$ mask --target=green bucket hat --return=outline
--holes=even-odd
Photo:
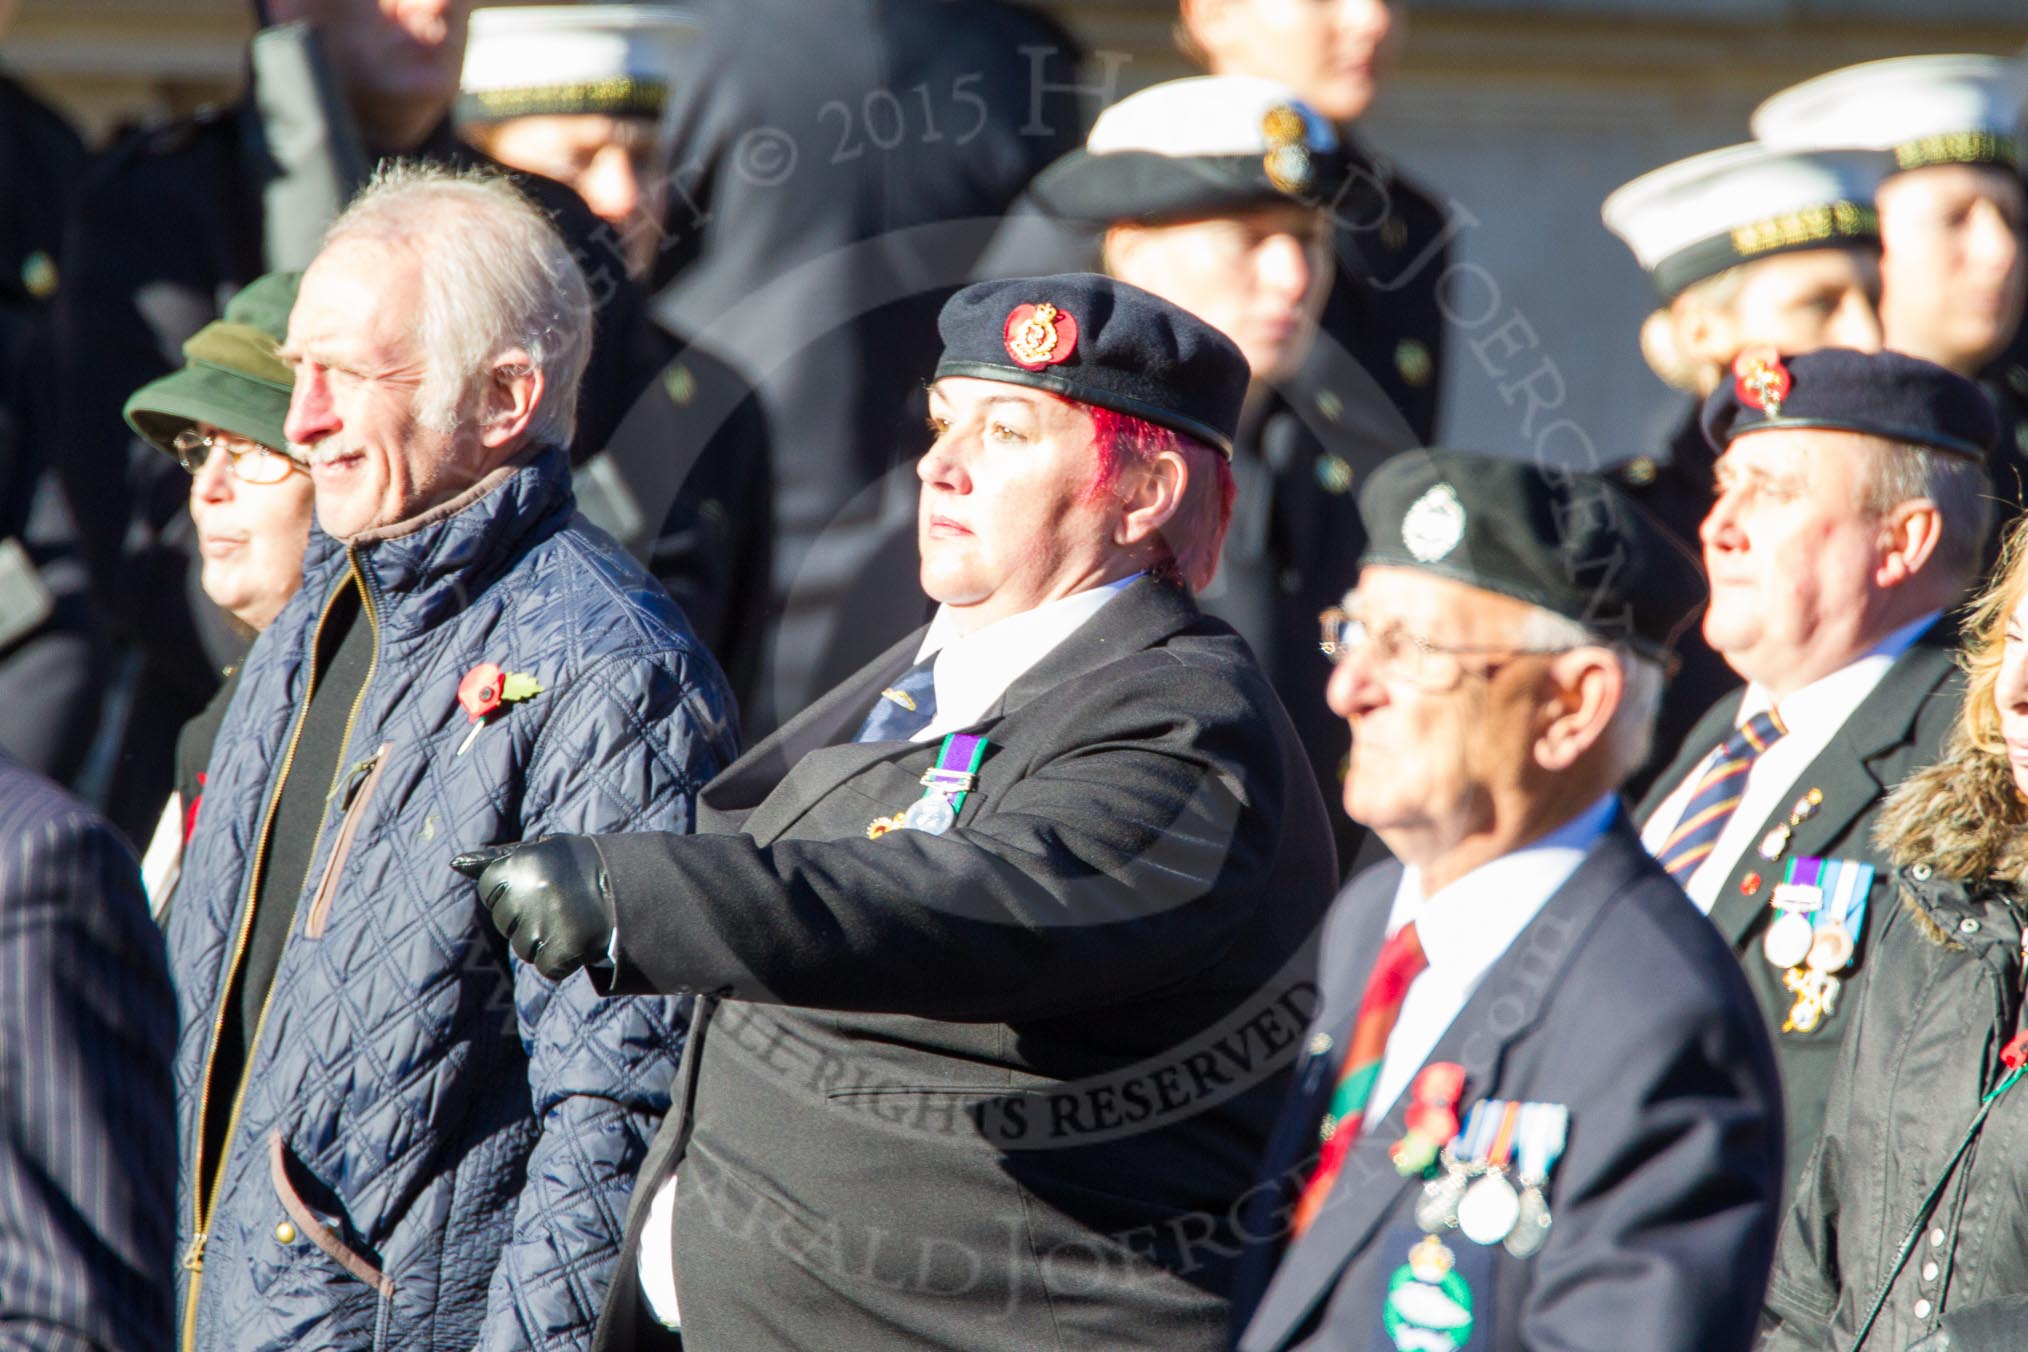
[[[176,434],[199,421],[275,449],[285,449],[284,426],[293,384],[293,372],[277,355],[297,293],[300,271],[265,275],[241,290],[228,304],[222,318],[205,326],[183,344],[185,367],[139,388],[126,402],[122,415],[137,434],[168,454]]]

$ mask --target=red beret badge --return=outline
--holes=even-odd
[[[1008,316],[1004,332],[1006,349],[1017,364],[1027,370],[1034,371],[1067,361],[1074,351],[1078,336],[1078,326],[1073,316],[1048,303],[1018,305]]]
[[[1777,350],[1771,347],[1759,346],[1745,349],[1734,362],[1735,391],[1743,404],[1766,412],[1769,417],[1778,417],[1783,403],[1793,387],[1793,377],[1782,361]]]

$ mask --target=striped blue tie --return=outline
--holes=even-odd
[[[1736,729],[1702,770],[1700,780],[1674,830],[1655,857],[1680,885],[1686,885],[1716,844],[1743,796],[1750,768],[1757,757],[1780,739],[1786,730],[1772,710],[1755,715],[1745,725]]]
[[[935,715],[934,667],[935,654],[905,671],[890,687],[883,691],[855,737],[856,742],[887,741],[908,741],[917,732],[929,725]]]

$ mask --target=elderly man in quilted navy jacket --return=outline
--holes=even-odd
[[[665,1109],[688,1014],[676,999],[599,1000],[583,975],[557,984],[513,956],[447,861],[461,847],[560,832],[690,829],[694,791],[730,757],[736,735],[721,675],[664,593],[607,537],[574,513],[566,451],[592,326],[585,279],[545,217],[505,181],[431,169],[385,170],[339,217],[303,280],[282,353],[296,374],[286,433],[312,468],[317,516],[301,590],[252,649],[209,764],[206,798],[168,924],[182,1023],[177,1054],[181,1348],[576,1348],[586,1344],[610,1279],[635,1172]]]

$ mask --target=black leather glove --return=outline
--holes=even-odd
[[[512,845],[484,847],[458,855],[450,862],[453,868],[478,882],[479,893],[495,924],[519,956],[552,980],[561,980],[588,964],[605,963],[617,919],[601,854],[588,836],[556,835]]]

